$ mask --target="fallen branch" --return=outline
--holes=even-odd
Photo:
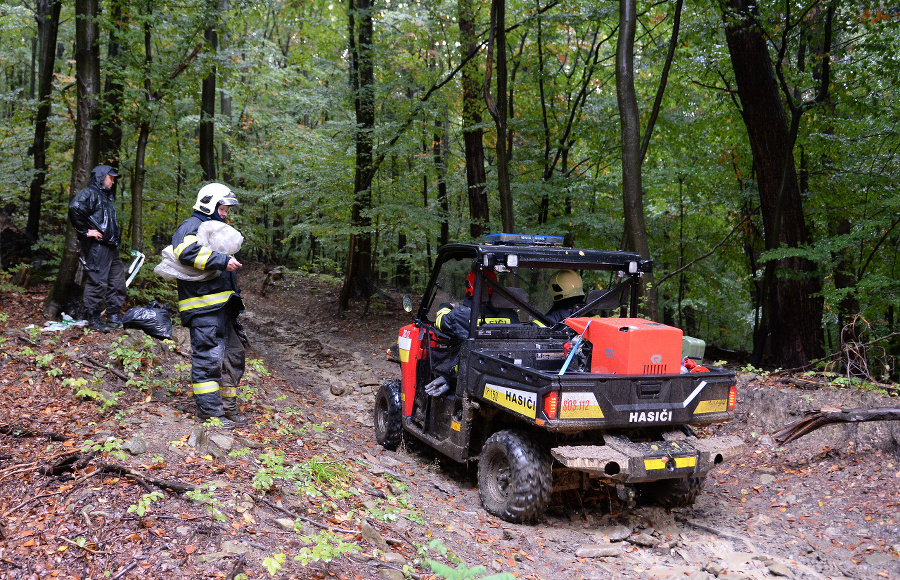
[[[58,495],[55,493],[47,493],[30,498],[22,502],[14,507],[7,510],[2,514],[0,514],[0,517],[5,517],[21,508],[30,503],[34,501],[55,495]]]
[[[324,524],[312,519],[294,513],[270,501],[264,497],[258,496],[250,493],[246,493],[256,501],[264,503],[272,508],[292,517],[309,523],[324,529],[344,534],[358,534],[358,530],[349,530],[335,527]]]
[[[107,370],[119,378],[127,382],[130,379],[125,374],[117,370],[109,365],[103,365],[92,357],[89,356],[85,358],[91,365],[99,369],[103,370]]]
[[[0,434],[3,434],[18,438],[29,437],[47,437],[54,441],[66,441],[68,438],[61,434],[52,432],[35,431],[23,426],[11,425],[0,426]]]
[[[782,444],[787,444],[801,437],[826,425],[840,423],[852,423],[876,421],[900,420],[900,408],[853,409],[849,410],[826,408],[807,412],[804,417],[792,422],[776,432],[772,436],[774,440]]]
[[[134,470],[120,465],[103,463],[99,466],[97,472],[108,473],[123,476],[129,476],[141,481],[151,484],[163,490],[178,493],[184,493],[190,491],[194,491],[201,488],[194,485],[184,483],[177,481],[157,479],[148,477]]]
[[[770,373],[773,375],[782,375],[805,371],[813,367],[818,363],[828,361],[845,355],[845,350],[841,350],[809,362],[806,365],[789,369],[783,369]],[[864,348],[878,343],[896,336],[900,336],[900,332],[892,332],[892,333],[879,337],[868,342],[860,344],[859,346]]]

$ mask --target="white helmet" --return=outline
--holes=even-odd
[[[555,302],[563,299],[577,296],[579,297],[584,296],[583,285],[582,280],[578,273],[572,270],[560,270],[551,277],[549,283],[549,289]]]
[[[238,206],[239,204],[237,197],[229,187],[220,183],[209,183],[201,188],[198,193],[197,200],[193,209],[207,215],[213,215],[219,204],[230,206]]]

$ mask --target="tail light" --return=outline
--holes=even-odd
[[[733,385],[730,390],[728,398],[727,407],[727,411],[734,411],[736,404],[736,399],[737,389],[736,385]]]
[[[552,391],[545,396],[543,402],[543,411],[548,420],[556,420],[559,406],[559,391]]]

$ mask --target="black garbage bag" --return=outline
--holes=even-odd
[[[153,301],[145,306],[141,306],[130,308],[124,315],[122,319],[122,323],[125,328],[138,329],[155,338],[160,339],[172,339],[172,321],[170,312],[166,305],[159,305],[157,301]]]

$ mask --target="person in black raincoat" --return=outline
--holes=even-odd
[[[83,299],[85,315],[89,317],[89,328],[106,332],[109,327],[122,328],[121,310],[126,298],[125,270],[117,249],[121,241],[121,233],[114,204],[113,186],[119,174],[109,165],[100,165],[93,169],[89,185],[78,193],[69,204],[69,218],[78,235],[86,278]],[[101,317],[105,301],[107,320],[105,324]]]
[[[244,372],[246,336],[237,318],[244,308],[236,278],[236,270],[243,265],[233,256],[218,252],[199,243],[197,233],[202,223],[211,220],[224,221],[230,207],[239,205],[236,195],[225,184],[211,183],[200,189],[192,215],[180,224],[172,238],[172,247],[177,258],[182,264],[202,270],[219,270],[221,274],[210,279],[197,281],[177,279],[181,323],[190,329],[192,356],[191,382],[199,420],[218,417],[227,428],[246,425],[248,421],[240,412],[237,403],[237,388]]]

